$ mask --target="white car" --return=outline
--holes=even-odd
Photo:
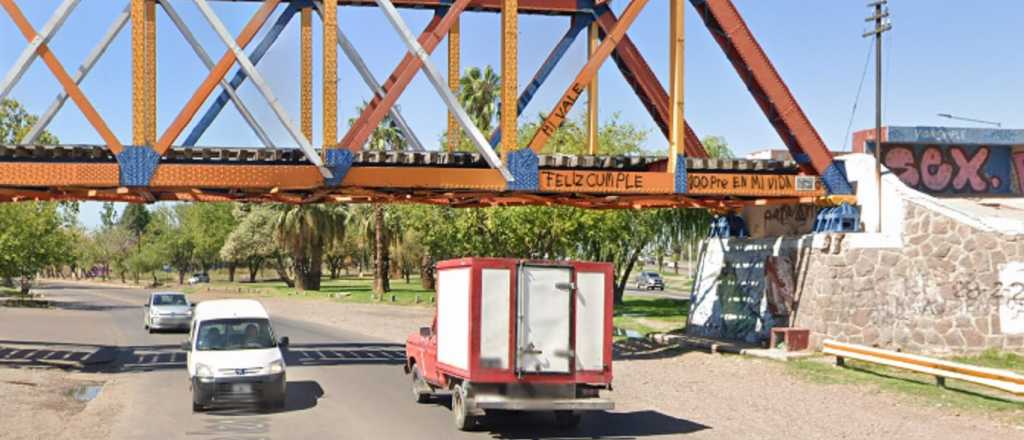
[[[156,330],[173,329],[188,330],[193,316],[192,306],[184,293],[178,292],[153,292],[144,307],[144,328],[151,333]]]
[[[287,336],[276,340],[266,310],[258,301],[241,299],[201,301],[196,307],[189,340],[181,344],[187,355],[187,369],[191,382],[193,411],[201,411],[210,406],[255,403],[269,409],[279,409],[284,407],[286,395],[285,361],[282,352],[289,342]]]

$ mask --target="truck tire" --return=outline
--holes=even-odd
[[[455,426],[459,431],[471,431],[476,425],[476,417],[469,414],[469,411],[465,404],[466,394],[465,390],[461,384],[456,384],[452,390],[452,409]]]
[[[579,426],[582,418],[580,413],[572,411],[555,411],[555,418],[556,424],[559,428],[572,429]]]
[[[205,407],[202,405],[193,401],[192,404],[192,411],[193,413],[197,413],[205,411]]]
[[[412,391],[417,403],[427,403],[431,397],[431,393],[423,393],[421,390],[428,387],[425,381],[420,374],[417,365],[413,364],[411,369],[412,383]]]

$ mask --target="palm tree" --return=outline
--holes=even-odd
[[[295,285],[298,290],[306,290],[319,291],[320,287],[324,251],[327,244],[344,235],[347,215],[347,207],[343,205],[282,205],[277,208],[279,212],[275,227],[275,235],[281,247],[290,254],[295,275]]]
[[[382,298],[385,293],[390,291],[389,274],[390,265],[389,248],[392,236],[395,236],[388,221],[388,217],[392,217],[386,208],[379,203],[373,205],[372,223],[368,223],[370,216],[360,216],[359,220],[364,228],[372,224],[375,262],[374,267],[374,292]],[[374,131],[367,144],[367,148],[371,150],[404,150],[407,146],[406,141],[389,114]],[[366,104],[364,101],[357,113],[361,113]],[[354,123],[355,119],[349,119],[350,126]]]
[[[402,245],[403,228],[401,219],[398,211],[379,204],[375,204],[368,208],[360,207],[353,210],[349,218],[349,227],[361,233],[366,243],[373,243],[374,273],[374,280],[373,291],[381,300],[384,294],[390,291],[391,247]]]
[[[470,68],[460,80],[460,102],[470,116],[477,127],[484,133],[490,133],[493,128],[493,122],[498,112],[498,101],[500,97],[500,78],[494,71],[490,65],[481,70],[478,66]]]

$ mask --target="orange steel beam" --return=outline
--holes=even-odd
[[[145,26],[146,22],[146,0],[131,0],[131,29],[132,85],[132,143],[136,145],[144,145],[146,141],[146,88],[145,84],[146,78],[145,62],[146,38]]]
[[[685,22],[685,5],[682,0],[670,0],[670,27],[669,58],[670,62],[669,75],[669,82],[670,90],[669,101],[671,106],[670,113],[670,126],[668,164],[668,171],[674,173],[676,169],[676,162],[681,151],[685,152],[685,135],[684,90]]]
[[[448,39],[448,73],[449,87],[456,96],[459,96],[461,70],[460,65],[461,52],[460,27],[460,20],[457,19],[453,24],[449,32]],[[447,151],[452,152],[460,145],[462,130],[453,114],[449,110],[448,117],[447,142]]]
[[[155,144],[157,135],[157,72],[156,67],[157,63],[156,28],[156,0],[146,0],[144,15],[145,21],[145,61],[144,65],[145,73],[145,142],[146,146]]]
[[[313,70],[313,53],[312,8],[306,7],[301,10],[300,51],[300,117],[301,131],[311,143],[313,139],[313,84],[312,80]]]
[[[372,133],[388,113],[403,91],[422,66],[421,62],[417,56],[407,52],[402,60],[382,87],[386,91],[384,97],[376,97],[367,104],[356,121],[349,129],[345,136],[338,142],[342,147],[356,150],[360,150]],[[435,14],[418,40],[425,52],[429,55],[449,31],[470,0],[456,0],[442,18]]]
[[[337,137],[337,111],[338,107],[337,100],[338,89],[337,34],[337,3],[333,1],[324,1],[322,22],[323,26],[323,47],[323,79],[322,83],[323,93],[323,147],[322,154],[326,159],[326,150],[337,146],[333,142]]]
[[[499,127],[502,131],[500,150],[502,156],[508,158],[510,153],[518,149],[518,68],[518,0],[503,0],[501,11],[501,99],[500,123]]]
[[[627,30],[637,17],[649,0],[632,0],[615,26],[606,36],[572,83],[542,123],[528,146],[536,153],[540,153],[547,141],[564,122],[569,112],[575,103],[585,90],[586,85],[597,72],[601,65],[611,54],[620,39],[625,35]]]
[[[218,63],[210,72],[158,141],[155,150],[162,155],[168,150],[212,92],[219,84],[235,62],[236,58],[231,50],[227,50]],[[244,49],[252,40],[265,23],[281,0],[266,0],[244,28],[236,40],[237,44]]]
[[[311,165],[261,165],[164,163],[158,168],[148,189],[155,192],[168,189],[190,189],[316,191],[324,188],[322,178],[317,168]],[[379,188],[385,190],[427,190],[480,191],[502,196],[507,184],[497,170],[486,168],[465,168],[358,166],[351,169],[342,183],[341,191],[357,188]],[[674,177],[667,172],[630,172],[626,171],[541,169],[538,194],[605,195],[618,196],[642,194],[657,198],[674,196]],[[74,163],[0,162],[0,187],[57,188],[115,188],[119,186],[119,171],[117,163]],[[685,196],[784,198],[825,196],[825,192],[818,179],[813,190],[798,190],[795,175],[736,173],[690,172]]]
[[[45,63],[64,90],[99,134],[110,150],[116,154],[122,150],[123,146],[75,82],[68,74],[54,54],[50,50],[46,44],[41,44],[36,51]],[[0,5],[5,9],[28,42],[32,41],[39,36],[31,24],[12,0],[0,0]]]
[[[588,102],[587,115],[587,136],[588,154],[593,155],[597,154],[598,146],[598,134],[599,116],[598,112],[599,82],[599,70],[594,76],[587,89]],[[587,52],[589,57],[594,54],[599,43],[599,25],[596,23],[591,23],[588,29]]]

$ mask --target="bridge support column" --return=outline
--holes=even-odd
[[[587,121],[587,136],[588,152],[591,156],[597,154],[598,146],[598,126],[599,122],[598,109],[598,79],[599,75],[596,71],[592,80],[588,86],[587,93],[588,100]],[[590,24],[588,34],[588,58],[594,54],[599,43],[599,25],[595,23]]]
[[[327,149],[335,147],[338,138],[337,133],[337,84],[338,80],[337,69],[337,1],[324,1],[323,6],[323,48],[323,96],[322,100],[323,110],[323,149],[325,159]]]
[[[502,24],[501,29],[502,35],[501,66],[501,92],[500,127],[502,131],[501,150],[502,156],[507,158],[509,154],[518,149],[518,128],[517,124],[518,84],[517,78],[518,48],[518,0],[503,0],[501,6]]]
[[[457,17],[448,33],[448,76],[449,88],[458,98],[459,94],[461,70],[460,65],[461,45],[460,36],[460,19]],[[454,114],[449,110],[448,118],[447,141],[447,150],[450,152],[454,151],[460,144],[462,131]]]
[[[302,133],[311,143],[313,139],[313,123],[312,119],[313,103],[313,87],[312,83],[313,67],[312,59],[313,55],[312,18],[312,9],[309,5],[301,9],[300,52],[300,124]]]
[[[671,0],[670,7],[670,70],[669,74],[670,90],[670,133],[669,137],[668,170],[674,172],[676,168],[676,163],[681,152],[685,152],[684,76],[685,40],[685,7],[684,0]]]

